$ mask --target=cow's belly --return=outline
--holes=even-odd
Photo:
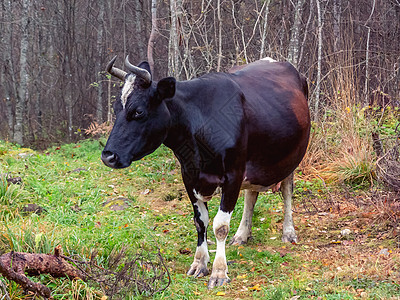
[[[251,183],[245,178],[246,179],[242,182],[241,189],[243,190],[248,189],[257,192],[265,192],[275,186],[273,184],[269,186],[265,186],[253,184]]]
[[[308,139],[301,139],[295,146],[287,147],[292,150],[288,152],[284,156],[279,159],[273,159],[278,157],[276,153],[268,151],[268,147],[261,147],[251,154],[253,154],[246,164],[246,169],[244,177],[244,182],[241,186],[245,187],[251,185],[256,187],[260,186],[259,190],[263,187],[266,191],[273,185],[278,183],[284,179],[292,173],[300,163],[304,156],[307,147]]]

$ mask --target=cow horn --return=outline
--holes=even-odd
[[[106,71],[110,74],[118,78],[123,81],[125,80],[125,75],[126,77],[127,72],[124,71],[113,66],[115,61],[117,57],[118,56],[114,56],[114,58],[107,64]]]
[[[134,74],[135,74],[143,79],[146,83],[150,83],[151,81],[151,75],[146,69],[140,68],[131,64],[129,61],[128,54],[125,60],[125,65],[128,70]]]

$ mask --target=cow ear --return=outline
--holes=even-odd
[[[142,61],[138,66],[139,68],[144,69],[149,72],[150,76],[151,79],[152,77],[152,75],[150,66],[148,62],[146,61]],[[141,85],[145,88],[148,88],[151,84],[151,80],[150,78],[150,82],[148,82],[140,77],[138,76],[136,77],[139,82],[139,85]]]
[[[146,61],[141,62],[138,66],[138,67],[146,70],[152,75],[151,73],[151,69],[149,63]]]
[[[159,100],[161,101],[167,98],[171,98],[175,95],[175,91],[176,79],[172,77],[168,77],[159,81],[157,85],[157,92]]]

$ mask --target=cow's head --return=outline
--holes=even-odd
[[[143,61],[138,67],[131,64],[127,57],[125,61],[125,65],[129,72],[113,67],[116,57],[114,57],[107,66],[107,71],[112,75],[124,81],[124,83],[119,97],[114,104],[114,110],[116,117],[115,123],[101,157],[102,161],[108,166],[114,168],[124,168],[129,166],[133,161],[138,160],[156,150],[165,141],[170,125],[171,119],[170,114],[164,99],[173,97],[175,93],[175,78],[166,78],[161,80],[157,83],[152,81],[149,64]]]

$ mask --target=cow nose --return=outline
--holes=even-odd
[[[107,167],[115,168],[116,164],[118,160],[118,156],[115,154],[109,151],[103,151],[101,157],[101,159],[105,165],[109,166]]]

